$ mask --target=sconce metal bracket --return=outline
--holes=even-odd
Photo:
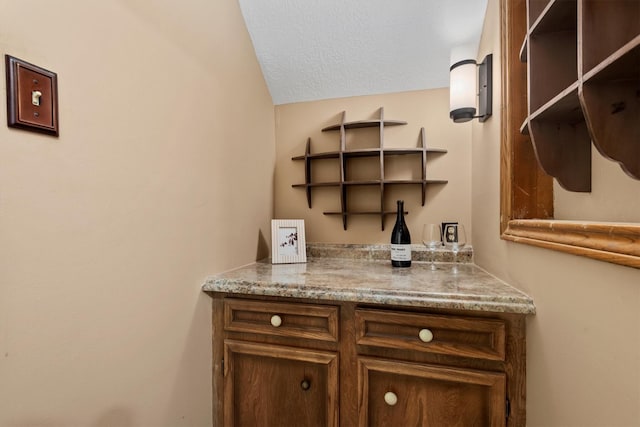
[[[485,122],[492,114],[492,54],[488,54],[484,59],[482,63],[479,64],[478,79],[479,92],[478,117],[480,122]]]

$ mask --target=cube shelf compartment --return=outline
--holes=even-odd
[[[347,230],[347,217],[357,215],[380,215],[381,229],[385,229],[385,217],[389,215],[396,215],[397,211],[385,210],[385,187],[392,185],[419,185],[421,189],[423,207],[426,201],[426,189],[429,184],[446,184],[448,180],[427,179],[426,174],[427,159],[430,154],[447,153],[445,149],[426,148],[424,127],[420,132],[420,147],[414,148],[384,148],[384,128],[390,126],[398,126],[408,124],[403,121],[384,119],[384,110],[381,106],[379,110],[379,119],[345,122],[346,112],[342,111],[340,123],[323,128],[322,131],[340,131],[340,150],[332,151],[311,153],[311,138],[307,140],[304,155],[293,157],[293,161],[305,161],[305,182],[301,184],[293,184],[293,188],[305,188],[308,207],[312,208],[312,188],[321,187],[335,187],[339,189],[341,211],[324,211],[324,215],[338,215],[342,217],[343,229]],[[404,156],[411,155],[420,158],[421,172],[421,179],[390,179],[385,176],[385,159],[390,156]],[[347,202],[347,192],[364,186],[379,186],[380,200],[380,209],[361,211],[348,209]],[[361,128],[379,128],[380,141],[378,148],[348,149],[346,145],[346,131]],[[378,160],[380,169],[380,176],[374,179],[347,180],[350,158],[369,158]],[[313,161],[322,159],[338,159],[340,170],[340,180],[336,181],[312,182],[311,173]]]
[[[527,0],[528,29],[520,55],[521,60],[528,63],[528,115],[520,130],[530,135],[538,161],[545,172],[557,179],[560,185],[570,191],[591,192],[591,142],[604,157],[619,163],[622,169],[632,178],[640,179],[640,70],[640,2],[624,0]]]

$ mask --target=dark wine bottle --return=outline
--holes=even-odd
[[[404,220],[404,202],[401,200],[397,200],[397,218],[391,236],[391,261],[393,267],[411,267],[411,239],[409,230]]]

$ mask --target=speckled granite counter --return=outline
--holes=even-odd
[[[208,278],[203,286],[203,291],[250,295],[258,295],[330,301],[343,301],[389,305],[527,314],[535,314],[535,307],[531,298],[522,292],[503,282],[471,263],[440,263],[414,262],[409,269],[392,268],[389,261],[337,258],[322,258],[310,257],[306,264],[282,264],[272,265],[268,259]]]

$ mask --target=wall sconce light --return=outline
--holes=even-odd
[[[456,62],[450,68],[450,118],[456,123],[468,122],[474,118],[479,118],[479,122],[484,122],[492,115],[492,54],[488,54],[484,59],[482,63],[477,64],[475,60],[468,59]],[[478,98],[478,115],[476,115],[476,98]]]

